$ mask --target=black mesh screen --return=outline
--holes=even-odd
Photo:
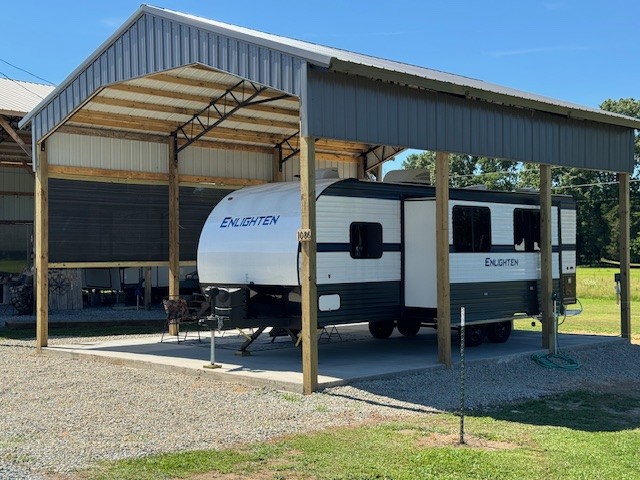
[[[122,184],[49,179],[49,262],[168,261],[168,186]],[[195,260],[199,234],[209,212],[229,190],[187,187],[180,187],[180,259],[184,261]]]

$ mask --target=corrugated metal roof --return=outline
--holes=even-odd
[[[371,78],[397,82],[410,85],[455,93],[517,106],[532,108],[553,113],[562,113],[577,118],[581,117],[580,112],[585,113],[585,119],[597,120],[600,116],[604,122],[633,128],[640,129],[640,120],[606,111],[510,88],[467,77],[395,61],[375,57],[271,34],[174,11],[147,6],[142,6],[155,12],[159,9],[164,15],[199,26],[208,26],[213,30],[226,35],[233,34],[247,41],[285,52],[297,56],[317,65],[331,68],[341,72],[362,74]]]
[[[35,107],[48,95],[54,90],[53,86],[11,79],[0,78],[0,114],[22,117]]]
[[[232,25],[192,15],[142,4],[139,10],[88,59],[81,65],[44,101],[30,114],[24,119],[23,124],[29,121],[32,116],[43,110],[58,93],[64,93],[64,89],[105,53],[111,44],[118,41],[145,14],[202,30],[214,35],[224,35],[252,45],[291,55],[313,64],[334,69],[341,72],[354,73],[373,78],[441,91],[449,92],[515,106],[520,106],[533,109],[633,128],[640,128],[640,120],[572,103],[524,92],[462,76],[324,46]],[[62,120],[60,112],[53,112],[54,119]],[[45,127],[40,134],[45,135],[49,129]],[[169,62],[160,55],[158,61]],[[100,84],[109,83],[100,80]]]

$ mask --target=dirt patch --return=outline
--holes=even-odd
[[[466,435],[464,439],[464,444],[460,444],[460,439],[458,434],[438,434],[432,433],[417,440],[418,446],[422,448],[445,447],[457,446],[463,448],[474,448],[484,450],[509,450],[519,448],[519,445],[512,443],[492,440]]]

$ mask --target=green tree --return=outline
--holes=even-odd
[[[449,164],[450,188],[462,188],[472,185],[482,184],[493,190],[514,190],[518,184],[518,163],[510,161],[491,159],[484,157],[456,154],[451,154]],[[402,168],[424,168],[430,171],[431,178],[435,180],[435,152],[426,151],[416,154],[409,155],[402,164]]]
[[[616,175],[608,172],[570,168],[554,168],[552,172],[553,178],[554,193],[570,195],[577,201],[577,247],[579,264],[596,264],[604,257],[614,259],[619,258],[618,243],[619,236],[618,201],[618,188]],[[450,158],[450,187],[461,188],[476,184],[485,184],[488,188],[498,190],[514,190],[520,188],[539,188],[539,165],[458,154],[452,154]],[[636,131],[635,146],[635,168],[631,180],[631,254],[633,262],[640,262],[640,134]],[[618,100],[607,99],[601,104],[600,108],[615,113],[640,118],[640,101],[630,98],[622,98]],[[435,152],[426,152],[409,155],[403,163],[403,168],[427,168],[430,172],[435,179]]]

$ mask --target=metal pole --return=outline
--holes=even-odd
[[[460,328],[460,421],[459,444],[465,444],[464,435],[464,426],[465,404],[465,372],[464,367],[465,363],[464,359],[465,333],[465,307],[461,307],[460,313],[461,317]]]
[[[217,330],[220,331],[223,326],[223,318],[217,315],[216,314],[216,297],[218,293],[218,289],[209,287],[204,293],[210,299],[211,307],[211,315],[208,319],[209,321],[211,338],[210,343],[210,363],[204,365],[204,368],[212,369],[221,368],[222,364],[216,364],[215,359],[215,339],[216,325],[210,320],[217,320]]]

